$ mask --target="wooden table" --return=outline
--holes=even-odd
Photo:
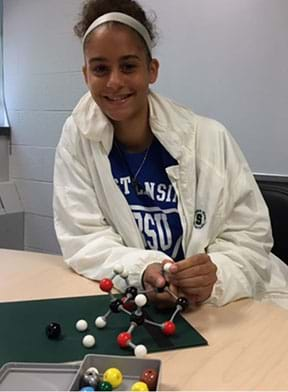
[[[255,301],[246,299],[233,303],[221,308],[216,308],[209,305],[205,305],[189,313],[186,317],[193,325],[209,342],[208,346],[150,354],[147,357],[161,359],[163,364],[161,390],[263,390],[288,390],[288,311],[274,305],[266,304],[261,304]],[[11,301],[94,295],[99,293],[98,284],[78,275],[68,268],[63,261],[62,257],[27,252],[23,252],[0,249],[0,302]]]

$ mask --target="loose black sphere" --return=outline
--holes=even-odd
[[[49,339],[51,339],[55,340],[60,338],[61,334],[61,328],[60,324],[55,322],[52,322],[48,324],[46,328],[46,334]]]

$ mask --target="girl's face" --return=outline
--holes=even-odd
[[[150,83],[156,82],[158,71],[158,61],[155,59],[149,61],[144,45],[138,35],[127,27],[119,24],[104,24],[93,31],[87,41],[85,47],[85,63],[83,70],[85,80],[94,99],[104,113],[115,123],[128,124],[130,120],[134,121],[138,119],[147,119],[148,109],[147,95]]]

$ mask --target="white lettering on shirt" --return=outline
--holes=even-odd
[[[162,210],[158,207],[144,207],[140,205],[131,205],[131,209],[140,232],[146,235],[146,243],[149,249],[161,249],[163,252],[171,248],[173,244],[173,240],[171,231],[168,220],[168,215],[172,213],[177,213],[177,209],[173,208]],[[176,244],[175,252],[179,250],[179,244]]]
[[[167,184],[163,183],[156,184],[153,182],[144,181],[144,188],[136,188],[136,195],[142,195],[146,194],[150,198],[153,200],[156,200],[160,202],[171,202],[171,201],[175,203],[177,199],[176,193],[172,185],[167,186]],[[116,184],[121,188],[122,192],[126,195],[130,195],[130,186],[132,186],[132,182],[130,176],[122,177],[118,179],[114,178]]]
[[[130,176],[126,176],[128,177],[121,177],[120,180],[120,184],[123,185],[124,185],[124,194],[126,195],[130,193],[129,188],[129,184],[131,183],[131,179]]]

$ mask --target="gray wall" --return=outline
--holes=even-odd
[[[160,77],[154,89],[190,107],[196,112],[216,118],[227,126],[239,143],[254,172],[288,175],[288,158],[287,154],[288,136],[287,128],[288,116],[287,106],[288,100],[288,0],[141,0],[146,9],[154,9],[158,17],[160,36],[158,47],[155,52],[161,62]],[[63,123],[80,96],[86,91],[81,74],[82,57],[79,41],[73,36],[72,29],[82,1],[76,0],[4,0],[4,42],[6,97],[8,110],[12,128],[12,155],[10,161],[10,175],[16,182],[25,210],[25,249],[54,253],[59,251],[53,228],[52,213],[52,178],[55,147],[58,141]]]

